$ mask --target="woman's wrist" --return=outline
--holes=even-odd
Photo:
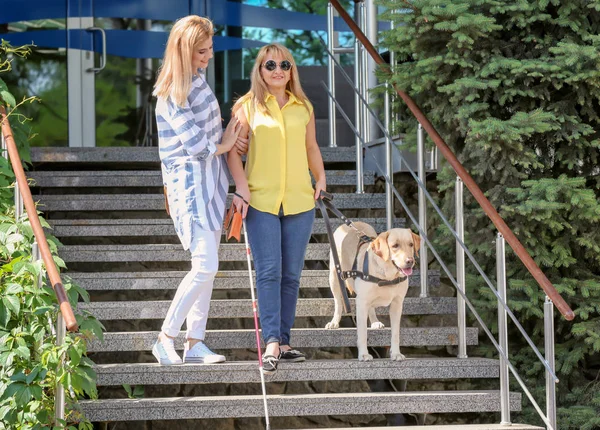
[[[233,192],[233,195],[238,197],[238,198],[242,199],[242,200],[245,204],[249,204],[248,200],[246,199],[244,195],[240,193],[237,190]]]

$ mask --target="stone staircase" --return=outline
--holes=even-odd
[[[90,293],[91,303],[81,303],[78,309],[92,312],[107,328],[104,342],[93,341],[88,348],[97,367],[100,400],[80,402],[88,418],[95,422],[123,422],[126,429],[193,428],[263,428],[263,413],[244,244],[222,243],[219,253],[221,264],[215,283],[206,343],[229,358],[227,363],[214,365],[159,366],[149,353],[176,288],[189,266],[189,254],[180,247],[170,219],[165,212],[157,148],[38,148],[31,151],[34,167],[28,176],[36,182],[33,188],[53,232],[64,244],[59,253],[70,269],[67,274]],[[393,362],[384,358],[365,363],[356,361],[356,332],[351,316],[344,317],[339,331],[322,329],[333,313],[327,266],[329,247],[322,219],[318,218],[307,250],[292,344],[308,353],[306,363],[283,363],[275,375],[267,378],[268,402],[273,428],[299,428],[384,425],[398,420],[398,414],[447,414],[446,422],[465,422],[457,413],[476,413],[477,421],[499,422],[500,399],[498,390],[477,390],[484,378],[494,380],[486,386],[497,386],[498,361],[478,358],[455,359],[457,337],[455,297],[440,285],[440,273],[432,270],[427,275],[432,297],[420,298],[416,288],[409,289],[402,320],[401,341],[407,361]],[[374,175],[365,173],[366,194],[353,194],[356,177],[353,148],[321,148],[328,173],[328,190],[334,192],[334,202],[349,218],[367,221],[379,231],[385,230],[385,195],[374,193]],[[369,345],[383,358],[390,341],[389,328],[368,331]],[[127,398],[123,384],[146,387],[143,398]],[[438,427],[445,429],[497,429],[499,425],[466,425]],[[478,345],[478,328],[467,328],[467,345]],[[510,393],[511,411],[521,410],[521,393]],[[418,286],[421,275],[417,270],[410,279],[410,286]],[[387,308],[377,310],[388,327]],[[512,429],[537,429],[537,427],[513,425]],[[175,342],[182,350],[183,332]],[[404,226],[404,219],[395,219],[396,226]],[[408,389],[395,391],[395,385],[405,385]]]

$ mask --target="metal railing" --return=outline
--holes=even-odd
[[[24,171],[5,108],[0,105],[0,116],[3,156],[7,156],[11,164],[16,178],[15,187],[15,216],[18,221],[22,216],[24,207],[36,240],[32,247],[32,259],[36,261],[42,259],[46,268],[47,275],[59,303],[59,311],[56,324],[56,341],[59,346],[63,344],[67,329],[72,332],[78,331],[78,325],[64,289],[59,272],[55,263],[39,218]],[[63,386],[57,381],[55,396],[55,423],[58,424],[59,420],[64,420],[65,414],[65,394]],[[42,282],[41,277],[38,281],[39,286]]]
[[[361,105],[355,106],[356,126],[351,121],[335,97],[334,87],[326,88],[330,103],[335,105],[354,133],[361,146],[367,148],[364,130],[364,118],[357,115],[367,111],[385,135],[386,146],[386,168],[382,169],[376,160],[375,164],[386,181],[386,194],[388,226],[392,223],[389,219],[390,208],[394,203],[388,199],[388,192],[395,195],[412,221],[417,227],[422,238],[421,262],[425,261],[425,266],[421,265],[421,297],[427,297],[427,276],[426,255],[428,246],[446,274],[457,289],[458,358],[466,358],[466,326],[465,305],[469,308],[500,354],[501,408],[501,424],[510,424],[510,414],[508,376],[509,369],[549,429],[556,429],[556,410],[555,385],[558,381],[554,369],[553,302],[567,320],[572,320],[575,315],[526,251],[428,120],[408,95],[396,89],[397,94],[405,101],[419,122],[418,133],[418,176],[407,166],[419,188],[419,221],[417,221],[393,185],[390,159],[393,147],[390,133],[389,92],[386,91],[384,103],[384,126],[370,107],[363,86],[364,78],[360,78],[362,59],[358,53],[355,58],[355,80],[351,80],[336,60],[332,52],[327,50],[332,69],[336,67],[355,92],[355,98]],[[544,333],[546,358],[542,357],[539,351],[507,305],[505,257],[505,238],[547,295],[544,307],[545,328]],[[463,197],[463,183],[468,188],[498,230],[497,245],[497,290],[464,244]],[[454,230],[425,188],[424,146],[423,129],[427,131],[437,147],[457,173],[456,188],[456,222]],[[507,316],[511,318],[546,370],[546,415],[541,409],[510,362],[508,355]],[[465,292],[465,253],[498,299],[499,340],[497,341],[474,308]],[[426,216],[427,199],[456,239],[456,280],[427,237]],[[356,35],[356,40],[361,42],[364,50],[370,53],[378,64],[385,64],[375,49],[362,32],[336,0],[330,0],[330,5],[334,7]],[[401,160],[403,154],[396,148]],[[357,164],[357,176],[361,174]],[[361,16],[357,7],[357,17]]]
[[[420,123],[448,162],[459,176],[500,233],[502,233],[513,250],[565,318],[570,321],[575,317],[573,312],[532,258],[484,194],[428,119],[408,94],[394,86],[394,89]],[[368,40],[362,31],[343,8],[337,0],[329,0],[350,28],[365,49],[378,64],[384,67],[388,66],[374,47]],[[365,103],[364,97],[361,97],[363,103]]]

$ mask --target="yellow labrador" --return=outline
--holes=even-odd
[[[397,361],[406,358],[400,352],[399,341],[400,322],[403,304],[408,288],[408,278],[411,274],[420,245],[420,237],[408,229],[395,228],[379,234],[373,242],[360,248],[357,258],[357,270],[362,271],[365,254],[369,257],[369,275],[385,280],[392,280],[400,276],[405,279],[394,285],[384,286],[358,278],[354,279],[350,278],[345,281],[348,291],[356,293],[356,312],[358,359],[362,361],[369,361],[374,358],[367,351],[367,316],[370,320],[371,328],[375,329],[384,327],[375,314],[375,307],[390,306],[391,340],[390,358]],[[350,227],[343,225],[334,230],[334,238],[339,256],[340,263],[343,271],[351,270],[360,238],[360,234]],[[338,280],[331,252],[329,282],[335,301],[335,309],[333,319],[326,325],[325,329],[337,329],[342,315],[343,307],[343,298],[338,286]],[[362,222],[354,222],[355,227],[370,237],[375,237],[376,233],[372,226]]]

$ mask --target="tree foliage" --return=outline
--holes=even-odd
[[[600,426],[600,234],[599,174],[600,142],[600,2],[591,0],[520,0],[516,1],[482,0],[412,0],[380,0],[389,11],[384,18],[395,21],[395,30],[386,32],[384,45],[397,55],[392,81],[413,97],[560,293],[575,311],[575,322],[567,322],[557,317],[555,322],[557,370],[561,381],[558,387],[560,429],[590,429]],[[514,255],[509,255],[509,302],[537,345],[543,345],[542,304],[546,296]],[[487,273],[495,273],[494,228],[472,199],[466,199],[467,244],[480,256]],[[513,360],[534,387],[540,380],[542,366],[525,345],[520,335],[515,332],[510,335]],[[494,298],[480,280],[472,278],[467,288],[488,323],[495,327],[496,312],[483,312],[497,308]],[[452,187],[456,174],[446,165],[438,175],[441,191],[445,191],[445,212],[453,214]],[[417,121],[408,119],[397,124],[400,130],[413,134]],[[534,419],[531,409],[525,409],[526,418]],[[412,118],[404,107],[402,118]]]
[[[318,34],[318,32],[306,30],[256,29],[244,29],[245,37],[256,40],[281,43],[292,51],[296,63],[300,65],[327,65],[328,57],[322,46],[321,40],[326,41],[327,33]],[[272,8],[323,16],[327,14],[327,2],[320,0],[264,0],[262,5]],[[351,46],[350,33],[342,33],[340,39],[340,45]],[[249,59],[250,67],[259,49],[251,49],[245,54]],[[347,0],[339,2],[352,14],[353,3]],[[347,63],[348,59],[342,55],[341,60],[343,65]],[[250,74],[248,68],[246,75]]]

